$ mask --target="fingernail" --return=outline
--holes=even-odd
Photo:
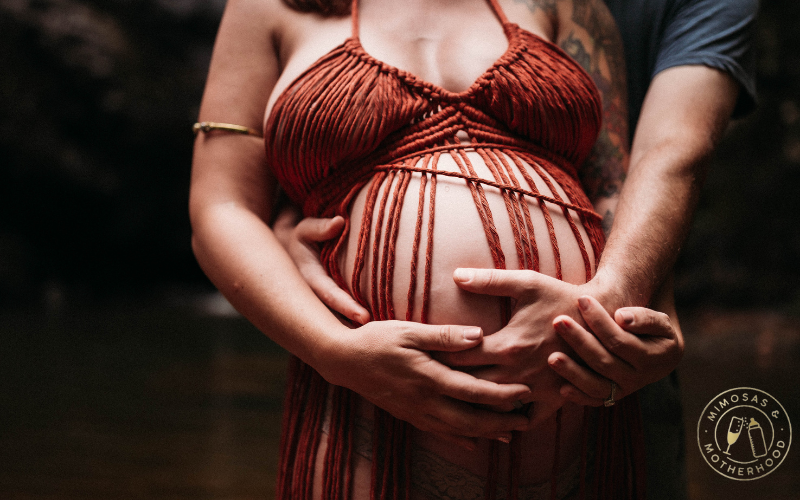
[[[369,321],[369,317],[368,316],[363,314],[359,311],[353,311],[352,313],[351,311],[350,319],[360,324],[365,324]]]
[[[580,297],[578,300],[578,304],[580,309],[584,311],[588,309],[590,304],[589,299],[586,297]]]
[[[629,325],[633,324],[634,318],[633,314],[628,311],[620,311],[620,315],[624,324]]]
[[[555,322],[554,326],[557,331],[561,333],[562,333],[566,331],[568,327],[567,323],[563,320],[558,320],[560,321]]]
[[[482,334],[481,328],[477,327],[465,327],[462,331],[463,339],[469,341],[475,341],[481,338]]]
[[[457,281],[466,282],[470,281],[473,278],[474,274],[473,272],[466,269],[459,268],[454,271],[454,277]]]

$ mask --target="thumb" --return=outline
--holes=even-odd
[[[413,348],[426,351],[443,351],[452,352],[465,350],[474,347],[480,343],[483,337],[482,329],[476,326],[432,325],[409,323],[409,328],[406,333],[406,337]]]
[[[614,315],[615,322],[623,329],[630,333],[641,335],[646,335],[662,337],[674,337],[675,331],[668,315],[664,313],[650,309],[641,307],[625,307],[617,310]]]
[[[329,240],[339,235],[344,227],[344,218],[340,216],[330,218],[315,218],[309,217],[304,219],[297,225],[295,230],[298,238],[304,242],[320,242]]]

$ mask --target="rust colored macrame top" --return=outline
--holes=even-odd
[[[563,213],[581,250],[587,282],[592,276],[592,262],[572,213],[584,226],[596,260],[604,244],[599,219],[578,182],[578,171],[597,140],[602,120],[602,101],[592,78],[559,47],[509,22],[495,0],[487,0],[503,26],[509,48],[465,92],[450,91],[373,58],[363,49],[358,36],[358,1],[353,0],[353,35],[311,65],[278,96],[264,126],[267,161],[289,198],[302,207],[306,217],[344,216],[347,224],[340,239],[322,245],[321,259],[333,278],[371,312],[374,320],[395,319],[392,294],[395,252],[402,201],[413,176],[419,176],[419,203],[413,247],[406,319],[412,319],[424,214],[428,215],[422,287],[421,322],[426,322],[429,305],[430,269],[437,178],[441,175],[463,179],[474,200],[496,268],[506,268],[506,260],[484,190],[486,185],[500,191],[509,217],[520,267],[539,271],[539,259],[528,200],[538,200],[556,261],[556,277],[562,279],[559,252],[550,212],[554,207]],[[342,387],[331,387],[312,368],[293,358],[285,406],[278,485],[278,498],[310,499],[327,396],[332,389],[328,443],[323,474],[323,499],[347,499],[352,486],[354,395]],[[410,432],[407,425],[376,408],[371,498],[405,498],[410,487]],[[337,258],[351,231],[350,208],[361,189],[367,189],[353,276],[343,277]],[[600,492],[633,483],[630,475],[615,478],[606,471],[595,475],[593,491]],[[485,498],[496,498],[498,443],[494,443],[490,459]],[[489,178],[479,178],[467,152],[478,154],[490,173]],[[359,287],[368,252],[372,253],[369,291]],[[437,166],[442,155],[450,155],[458,170],[441,170]],[[597,438],[598,448],[614,449],[611,435]],[[531,171],[548,185],[549,195],[537,189]],[[510,498],[516,498],[516,472],[509,474]],[[607,428],[625,428],[618,417],[609,417]],[[557,443],[552,485],[555,496],[555,467],[559,466]],[[567,198],[560,196],[552,181],[562,188]],[[615,493],[607,498],[629,498]],[[628,460],[617,454],[614,462]]]
[[[318,60],[290,84],[277,99],[265,126],[265,138],[268,163],[291,198],[305,208],[307,214],[323,211],[332,183],[348,185],[374,173],[373,166],[404,162],[409,156],[461,147],[454,137],[457,131],[465,131],[473,143],[513,150],[531,151],[571,173],[585,160],[597,138],[602,118],[601,99],[592,79],[580,66],[557,46],[508,21],[493,0],[491,4],[501,21],[508,40],[507,51],[465,91],[454,93],[373,58],[362,47],[358,37],[357,6],[354,1],[353,36]]]

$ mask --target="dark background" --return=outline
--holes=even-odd
[[[192,133],[214,37],[225,0],[0,0],[0,341],[0,415],[8,424],[0,427],[0,483],[2,498],[225,497],[260,498],[270,496],[285,353],[234,314],[208,283],[192,257],[187,209]],[[751,116],[732,125],[716,156],[692,230],[676,269],[676,294],[686,329],[687,351],[683,372],[692,492],[695,498],[716,498],[731,485],[702,464],[691,436],[700,409],[716,394],[737,385],[753,385],[774,394],[795,418],[800,418],[796,381],[800,348],[797,317],[800,312],[800,195],[800,3],[794,0],[763,1],[757,33],[759,107]],[[786,462],[780,470],[761,482],[750,498],[786,498],[800,487],[797,460]]]

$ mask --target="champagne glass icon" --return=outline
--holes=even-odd
[[[743,419],[739,417],[732,417],[729,426],[727,437],[728,448],[724,453],[730,456],[729,450],[732,444],[736,443],[741,433],[743,425]]]

